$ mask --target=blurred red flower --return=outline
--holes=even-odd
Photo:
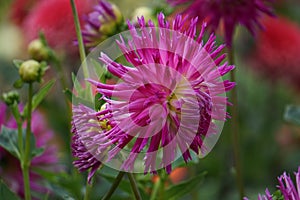
[[[282,17],[276,18],[265,18],[263,23],[265,27],[265,31],[259,32],[257,39],[255,42],[255,47],[252,59],[255,62],[254,65],[260,72],[268,76],[273,79],[281,79],[287,81],[295,86],[300,89],[300,58],[299,54],[300,50],[300,27],[295,23],[287,19]]]

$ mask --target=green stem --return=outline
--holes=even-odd
[[[25,153],[22,161],[23,178],[24,182],[25,198],[26,200],[30,200],[31,198],[30,189],[29,170],[31,160],[30,155],[30,145],[31,127],[31,120],[32,106],[32,102],[33,90],[32,83],[29,83],[28,94],[28,104],[27,123],[26,129],[25,144]]]
[[[161,179],[159,178],[156,182],[154,186],[153,190],[151,194],[150,200],[155,200],[157,198],[158,192],[160,188],[160,186],[162,183],[161,184]]]
[[[22,121],[20,113],[18,109],[18,105],[19,104],[15,103],[11,106],[10,107],[12,111],[12,113],[15,119],[17,124],[18,136],[18,146],[20,154],[19,156],[20,160],[23,158],[23,153],[24,149],[23,144],[23,138],[22,125]]]
[[[94,180],[92,177],[91,184],[88,183],[88,179],[86,185],[86,189],[84,197],[84,200],[89,200],[90,199],[90,195],[93,187]]]
[[[73,15],[75,26],[77,38],[78,42],[79,50],[81,61],[82,62],[84,62],[86,58],[86,55],[83,40],[81,33],[81,28],[80,26],[78,14],[74,0],[70,0],[72,8]],[[82,66],[84,67],[83,69],[84,77],[87,78],[88,76],[88,71],[86,67],[87,66]]]
[[[88,68],[86,62],[86,56],[83,39],[82,37],[80,24],[78,14],[74,0],[70,0],[72,8],[72,10],[75,26],[78,43],[80,56],[82,65],[81,65],[83,72],[84,77],[85,79],[89,78],[89,73]],[[90,100],[92,99],[92,93],[91,88],[89,84],[87,84],[86,89],[87,93],[87,97],[86,98]]]
[[[135,197],[137,199],[135,200],[140,200],[142,199],[140,193],[138,189],[138,186],[137,185],[134,177],[133,174],[129,173],[127,173],[127,175],[129,179],[131,186],[132,189]]]
[[[110,199],[110,198],[114,192],[117,188],[121,181],[125,173],[125,172],[120,171],[115,180],[110,189],[102,199],[102,200],[106,200]]]
[[[231,92],[231,100],[233,104],[231,111],[231,117],[232,115],[231,122],[231,128],[233,148],[234,158],[236,173],[236,181],[239,192],[240,198],[242,200],[244,196],[244,189],[243,180],[242,169],[240,151],[240,137],[239,133],[238,114],[238,106],[237,89],[238,88],[234,87]],[[232,46],[230,49],[229,47],[229,62],[230,64],[234,64],[234,50]],[[231,80],[232,82],[236,82],[235,71],[236,70],[232,70],[230,73]]]

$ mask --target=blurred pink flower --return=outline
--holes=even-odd
[[[51,47],[62,48],[68,51],[77,51],[77,47],[74,47],[73,42],[76,38],[76,35],[70,0],[42,0],[37,3],[28,15],[24,21],[23,26],[24,31],[26,39],[28,42],[38,37],[39,31],[43,31]],[[90,11],[92,6],[92,0],[75,0],[76,6],[77,7],[79,16],[82,22],[82,16]]]
[[[272,10],[267,4],[274,1],[272,0],[166,0],[170,3],[174,5],[180,5],[186,3],[191,3],[184,12],[186,14],[190,17],[199,17],[200,22],[207,20],[209,25],[213,31],[216,31],[220,24],[223,23],[225,41],[227,45],[231,46],[233,37],[234,31],[237,25],[241,25],[246,27],[254,36],[257,28],[262,28],[262,26],[259,19],[262,14],[273,15]]]
[[[36,111],[32,115],[32,131],[35,136],[36,142],[36,146],[39,148],[45,148],[43,154],[32,159],[31,168],[35,168],[47,170],[58,170],[58,145],[54,143],[54,133],[48,129],[44,116],[40,112]],[[22,197],[24,197],[23,182],[22,173],[19,161],[7,151],[0,146],[0,167],[1,177],[9,186],[12,190]],[[0,130],[2,125],[16,130],[17,126],[13,117],[8,114],[8,109],[6,105],[0,102]],[[42,181],[42,177],[35,172],[31,169],[30,174],[30,185],[32,190],[36,192],[41,193],[47,192],[47,190],[41,181]]]
[[[21,25],[22,24],[24,20],[30,12],[31,10],[37,2],[41,1],[43,0],[16,0],[14,1],[13,1],[10,9],[10,16],[13,22],[14,22],[19,25]]]

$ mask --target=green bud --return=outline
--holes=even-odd
[[[34,60],[28,60],[24,62],[23,62],[20,67],[19,70],[19,74],[22,80],[27,83],[31,83],[35,81],[39,81],[41,78],[41,73],[42,71],[40,63]]]
[[[15,104],[13,103],[17,103],[18,104],[20,100],[20,97],[18,92],[16,91],[9,91],[11,92],[3,93],[2,97],[5,103],[9,106]]]
[[[117,24],[121,23],[123,19],[122,13],[121,12],[118,7],[114,4],[112,4],[112,9],[114,14],[116,18],[115,20]]]
[[[44,45],[40,39],[36,39],[32,41],[31,41],[29,45],[28,46],[28,52],[30,56],[34,59],[38,61],[47,60],[49,57],[49,52],[48,48]]]

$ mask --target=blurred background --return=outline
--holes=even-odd
[[[238,104],[242,162],[245,188],[247,196],[251,199],[257,199],[257,193],[263,193],[267,186],[271,192],[276,191],[277,177],[285,171],[291,174],[298,169],[300,162],[300,127],[284,120],[284,113],[287,105],[300,105],[300,0],[276,0],[275,5],[276,18],[265,17],[262,20],[266,30],[258,32],[254,39],[244,28],[238,28],[235,37],[236,64],[238,99]],[[18,78],[18,71],[12,64],[13,59],[28,59],[27,46],[30,41],[38,36],[39,30],[43,30],[50,45],[57,53],[62,61],[64,75],[67,79],[68,88],[72,88],[71,77],[71,72],[76,73],[80,65],[80,60],[77,48],[73,43],[76,39],[73,20],[68,0],[0,0],[0,93],[11,90],[13,82]],[[238,193],[235,183],[234,175],[230,128],[227,122],[218,142],[210,154],[195,164],[175,171],[172,176],[175,182],[181,181],[198,173],[208,171],[204,181],[193,191],[185,195],[183,199],[191,198],[208,200],[217,199],[227,200],[238,199]],[[55,86],[40,107],[40,111],[45,115],[48,124],[55,133],[55,141],[59,147],[58,155],[60,159],[58,165],[62,165],[66,172],[72,172],[69,134],[70,120],[65,114],[68,108],[64,102],[64,94],[61,86],[57,80]],[[136,8],[143,6],[154,10],[158,7],[167,9],[168,4],[158,1],[113,0],[126,18],[130,19]],[[86,14],[97,1],[93,0],[78,1],[80,16]],[[98,176],[97,187],[101,188],[96,193],[104,193],[108,188],[107,181]],[[57,70],[51,67],[44,80],[48,80],[57,77]],[[0,158],[0,166],[4,164]],[[81,179],[77,182],[82,183]]]

